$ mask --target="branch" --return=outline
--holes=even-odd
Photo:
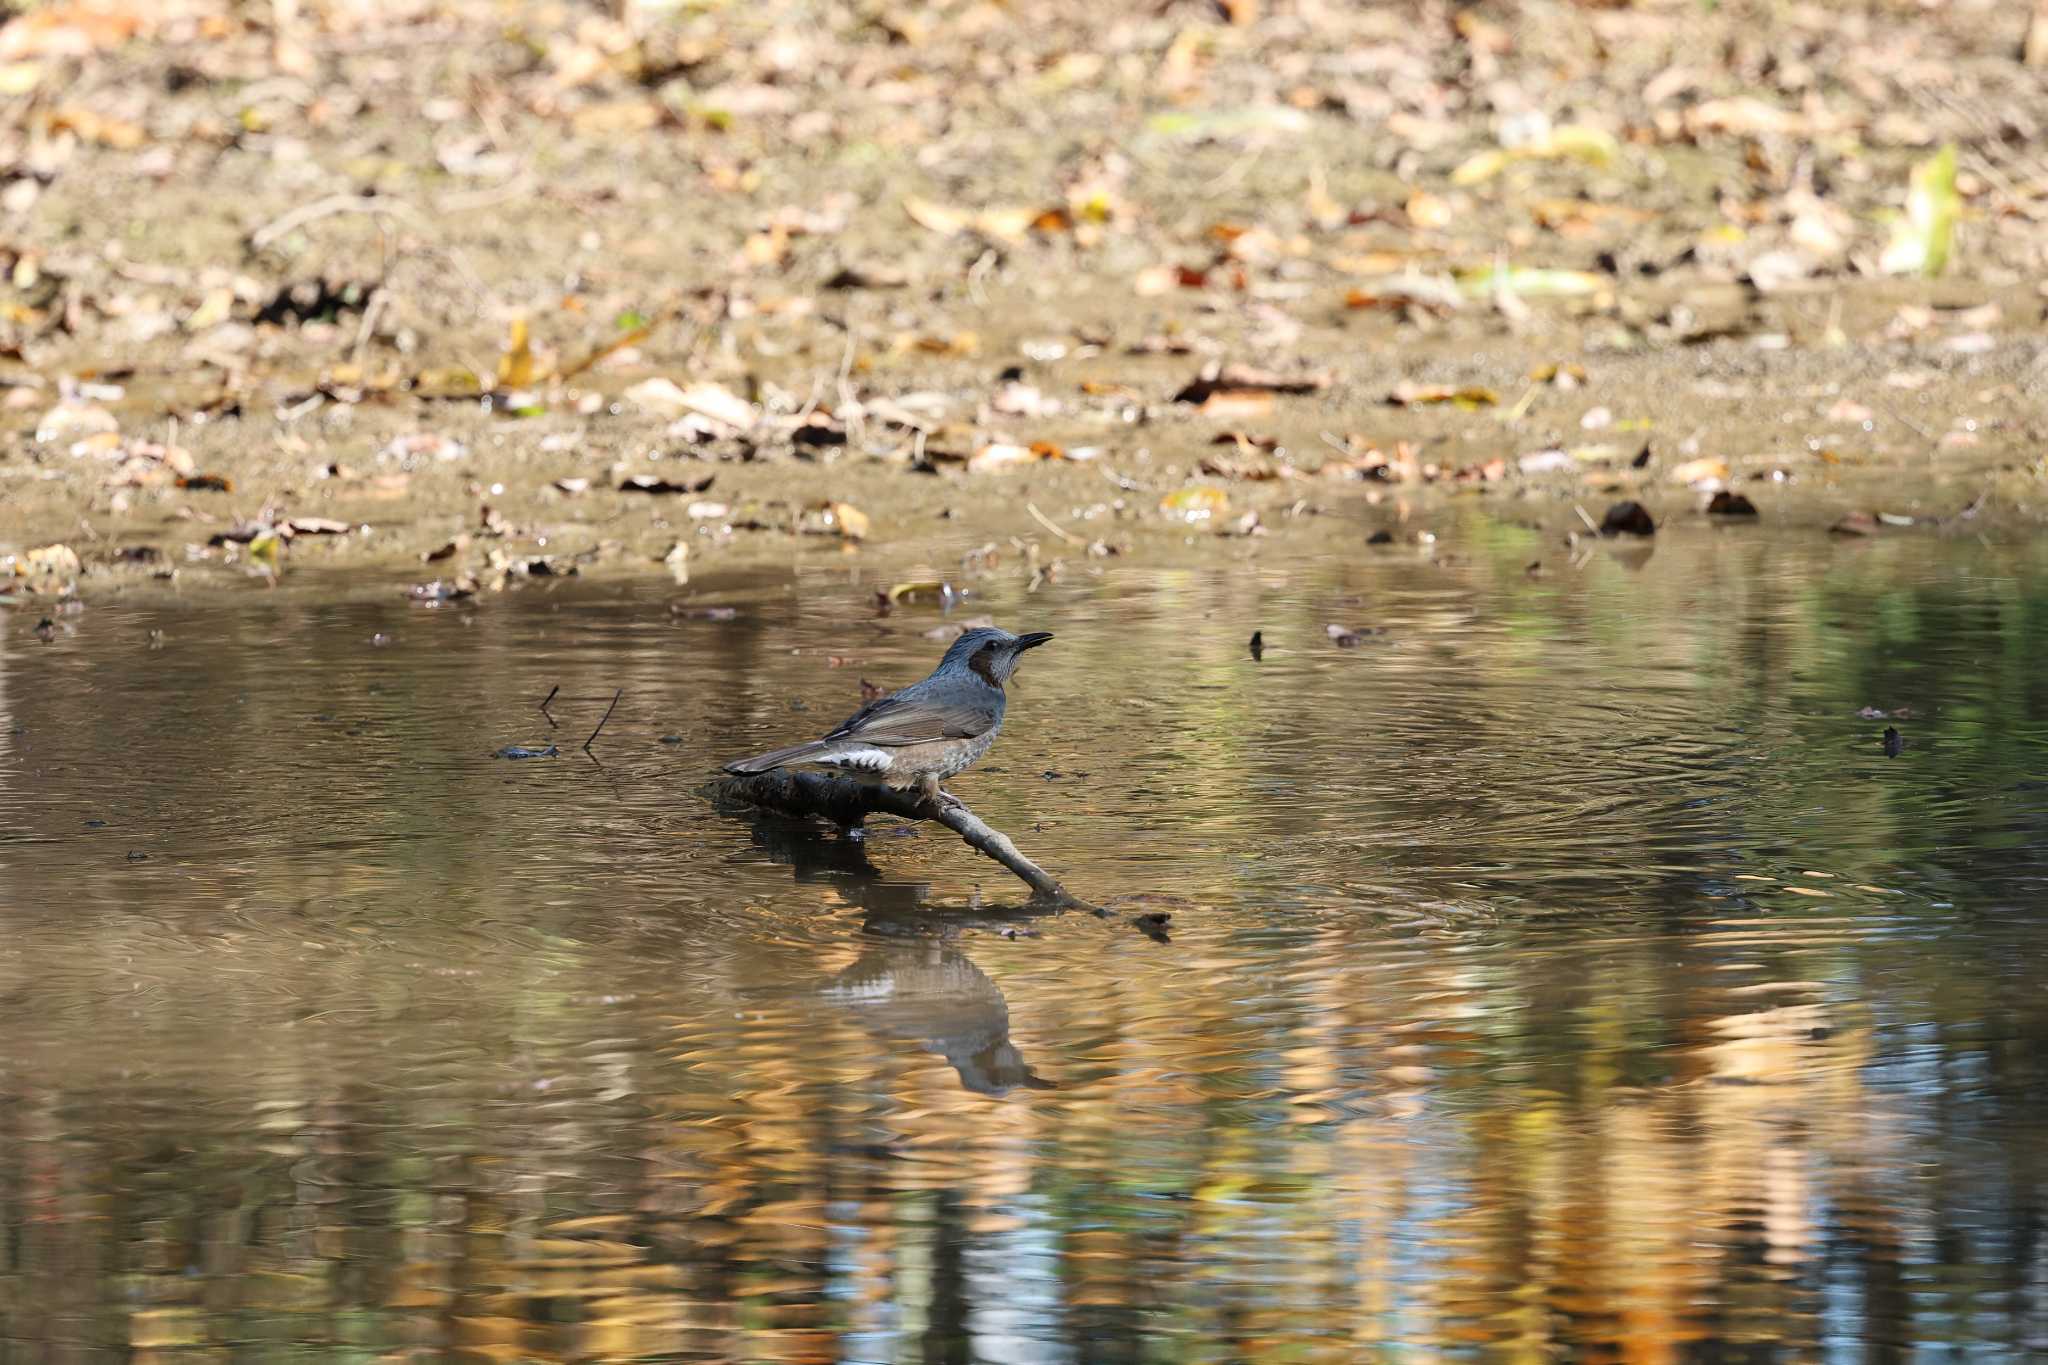
[[[326,217],[342,214],[367,214],[406,219],[423,227],[426,221],[408,205],[391,197],[336,194],[292,209],[250,232],[247,241],[252,250],[260,251],[299,228]]]
[[[870,814],[889,814],[912,820],[932,820],[955,832],[971,847],[995,861],[1030,886],[1036,895],[1068,905],[1084,904],[1066,892],[1056,879],[1021,854],[1009,837],[987,824],[956,800],[951,805],[928,802],[916,791],[866,785],[831,775],[778,769],[760,774],[729,777],[711,787],[713,800],[749,805],[794,815],[823,817],[845,827],[857,826]]]

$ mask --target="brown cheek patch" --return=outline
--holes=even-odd
[[[1000,687],[1001,683],[994,674],[992,664],[994,646],[984,646],[970,658],[970,668],[986,680],[991,686]]]

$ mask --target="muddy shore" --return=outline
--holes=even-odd
[[[238,591],[316,569],[467,593],[566,572],[691,579],[809,556],[855,556],[936,576],[1112,569],[1130,554],[1232,563],[1275,550],[1362,555],[1369,536],[1453,556],[1476,516],[1539,529],[1563,562],[1614,504],[1635,499],[1662,525],[1747,501],[1766,534],[2030,536],[2044,516],[2048,170],[2029,138],[2048,120],[2048,83],[1999,7],[1635,6],[1170,6],[1134,19],[1072,7],[688,7],[242,5],[186,3],[107,30],[48,9],[11,22],[1,43],[27,87],[11,109],[0,546],[24,609],[131,590]],[[1916,165],[1958,147],[1956,246],[1938,277],[1885,267]]]

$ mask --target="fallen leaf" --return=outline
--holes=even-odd
[[[1356,629],[1333,623],[1326,625],[1326,633],[1331,642],[1341,648],[1353,648],[1366,640],[1385,633],[1385,627],[1371,627]]]
[[[1850,537],[1865,537],[1874,535],[1878,528],[1877,519],[1867,512],[1854,511],[1846,514],[1828,528],[1830,533]]]
[[[73,441],[89,436],[118,432],[119,424],[111,412],[95,405],[73,401],[64,401],[51,408],[39,419],[34,438],[38,444]]]
[[[1695,136],[1704,133],[1720,133],[1754,137],[1769,135],[1788,137],[1808,136],[1819,131],[1808,118],[1754,97],[1745,96],[1704,101],[1688,110],[1684,118],[1684,127]]]
[[[635,492],[653,495],[671,495],[699,493],[711,487],[717,477],[714,473],[697,480],[674,481],[647,474],[636,474],[625,477],[618,486],[618,491]]]
[[[1754,503],[1743,494],[1722,489],[1713,495],[1706,510],[1709,515],[1732,517],[1757,517],[1759,513]]]
[[[906,197],[903,201],[904,210],[911,220],[926,229],[944,235],[954,235],[970,231],[988,237],[1014,241],[1022,238],[1040,216],[1039,210],[1016,207],[990,208],[967,210],[916,197]]]
[[[1201,405],[1213,394],[1225,391],[1257,391],[1273,394],[1300,395],[1325,391],[1334,381],[1334,376],[1326,371],[1289,375],[1238,364],[1222,365],[1213,363],[1203,368],[1196,378],[1176,393],[1174,401]]]
[[[80,107],[72,106],[58,109],[47,116],[45,126],[50,133],[70,132],[81,140],[116,150],[132,150],[142,145],[146,138],[145,131],[139,126]]]
[[[1490,265],[1482,268],[1457,271],[1455,277],[1458,285],[1468,296],[1483,297],[1498,291],[1514,294],[1540,297],[1581,295],[1595,292],[1607,285],[1604,277],[1590,272],[1536,267]]]
[[[703,417],[727,427],[743,431],[752,428],[758,415],[755,406],[716,383],[700,383],[684,388],[663,376],[644,380],[625,391],[624,398],[656,416],[674,419],[690,415]]]
[[[1193,485],[1168,494],[1161,501],[1160,510],[1171,518],[1192,523],[1204,521],[1223,514],[1228,509],[1228,495],[1222,490],[1208,485]]]
[[[1164,112],[1147,119],[1145,131],[1153,136],[1179,140],[1218,140],[1262,134],[1299,134],[1313,128],[1312,120],[1302,111],[1282,106],[1269,106]]]
[[[1575,469],[1576,463],[1569,453],[1561,449],[1549,449],[1525,454],[1519,457],[1517,463],[1520,472],[1526,475],[1537,475]]]
[[[553,481],[552,486],[558,491],[566,495],[578,495],[588,490],[591,485],[591,480],[584,477],[564,477]]]
[[[1274,409],[1275,399],[1272,391],[1253,389],[1218,389],[1209,393],[1201,400],[1198,410],[1205,416],[1225,418],[1254,417],[1267,415]]]
[[[507,347],[498,360],[496,374],[498,388],[504,390],[528,388],[535,382],[537,371],[536,361],[530,344],[528,324],[524,316],[512,320]]]
[[[1887,274],[1917,273],[1929,277],[1939,276],[1947,268],[1954,228],[1962,204],[1956,187],[1957,153],[1953,142],[1912,169],[1905,216],[1894,224],[1891,240],[1880,258],[1880,268]]]
[[[64,577],[81,572],[81,561],[73,548],[61,543],[52,544],[28,550],[14,566],[18,576]]]
[[[224,475],[209,473],[198,473],[176,479],[176,486],[187,491],[204,491],[233,492],[233,481]]]
[[[419,432],[404,434],[393,438],[378,453],[379,460],[393,460],[405,465],[416,464],[421,458],[430,458],[444,463],[465,457],[468,452],[464,443],[437,433]]]
[[[1422,309],[1445,315],[1458,311],[1464,304],[1464,296],[1453,281],[1446,277],[1425,275],[1411,272],[1379,279],[1370,286],[1351,289],[1345,295],[1344,302],[1346,309]]]
[[[1559,389],[1571,390],[1584,385],[1588,379],[1588,373],[1584,366],[1574,363],[1549,363],[1530,370],[1529,378],[1533,383],[1550,384]]]
[[[1572,159],[1596,166],[1607,166],[1619,157],[1620,145],[1612,135],[1590,125],[1558,125],[1526,143],[1483,151],[1469,158],[1453,170],[1450,183],[1460,186],[1475,185],[1493,177],[1515,161]]]
[[[1235,480],[1264,481],[1292,477],[1297,473],[1291,467],[1268,458],[1256,448],[1247,445],[1240,447],[1241,457],[1235,458],[1219,455],[1206,455],[1198,463],[1199,470],[1206,475]]]
[[[1450,226],[1457,219],[1458,209],[1448,198],[1419,189],[1411,193],[1404,206],[1404,212],[1411,226],[1425,230],[1433,230]]]
[[[828,506],[827,515],[843,538],[860,541],[866,537],[870,528],[870,520],[867,514],[851,504],[843,502],[834,502]]]
[[[468,534],[460,534],[437,549],[423,553],[422,558],[424,562],[437,562],[451,558],[465,550],[471,542]]]
[[[1043,445],[1024,446],[1011,443],[995,442],[983,446],[966,462],[969,472],[992,472],[1032,463],[1049,456],[1057,448]]]
[[[1729,466],[1725,460],[1714,457],[1701,457],[1676,465],[1667,473],[1671,481],[1687,485],[1694,485],[1723,482],[1729,477]]]
[[[1398,406],[1428,405],[1449,403],[1467,409],[1497,405],[1499,400],[1496,391],[1480,386],[1454,386],[1401,381],[1388,396],[1388,403]]]

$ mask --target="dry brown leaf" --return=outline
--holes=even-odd
[[[1212,395],[1224,391],[1253,391],[1275,394],[1299,395],[1320,392],[1330,387],[1334,377],[1327,370],[1290,375],[1239,364],[1221,365],[1212,362],[1175,395],[1175,401],[1201,405]]]
[[[1217,389],[1208,393],[1199,404],[1199,411],[1206,416],[1224,418],[1258,417],[1270,414],[1276,405],[1272,391],[1255,389]]]
[[[1022,238],[1040,216],[1039,211],[1020,207],[986,208],[979,210],[967,210],[907,195],[902,202],[906,214],[918,225],[943,235],[954,235],[971,231],[985,236],[1013,241]]]
[[[1700,457],[1680,464],[1670,469],[1668,477],[1674,482],[1689,485],[1696,485],[1725,482],[1729,475],[1729,466],[1725,460],[1715,457]]]
[[[1035,448],[1011,443],[996,442],[985,445],[966,462],[970,472],[993,472],[1032,463],[1041,458]]]
[[[1498,395],[1491,389],[1475,385],[1457,386],[1401,381],[1389,395],[1387,402],[1396,406],[1452,404],[1465,408],[1498,405]]]
[[[1411,194],[1403,208],[1411,226],[1424,230],[1434,230],[1447,227],[1457,218],[1457,208],[1448,198],[1418,189]]]
[[[853,505],[845,502],[833,502],[825,509],[828,520],[842,538],[853,540],[863,540],[869,532],[871,523],[868,515]]]

